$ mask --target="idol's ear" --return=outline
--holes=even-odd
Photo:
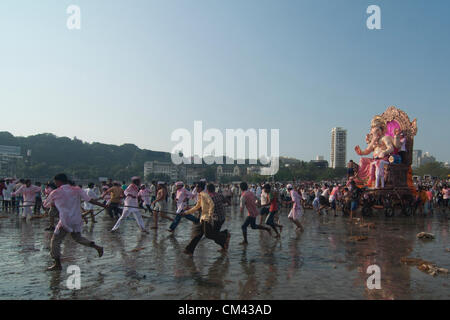
[[[417,119],[415,118],[411,123],[411,136],[415,136],[417,133]]]

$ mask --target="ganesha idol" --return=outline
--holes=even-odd
[[[384,177],[385,167],[388,169],[387,173],[391,175],[389,187],[408,187],[412,186],[412,176],[411,163],[413,143],[413,138],[417,132],[416,120],[410,122],[406,113],[401,110],[394,107],[390,107],[381,115],[377,115],[372,119],[370,132],[366,136],[367,149],[362,150],[359,145],[355,147],[356,154],[363,156],[372,154],[372,158],[361,157],[359,165],[359,169],[355,177],[355,181],[360,187],[381,188],[377,178],[381,172],[382,176],[381,187],[384,187],[385,175]]]

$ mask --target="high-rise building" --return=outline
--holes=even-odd
[[[347,130],[340,127],[334,127],[331,132],[331,168],[340,168],[346,166],[346,138]]]
[[[425,152],[420,159],[420,166],[425,164],[428,163],[432,162],[436,162],[436,158],[429,153],[430,152]]]
[[[422,157],[422,150],[413,150],[412,161],[412,166],[413,168],[417,168],[420,167],[421,163],[420,162],[422,161],[420,161]]]

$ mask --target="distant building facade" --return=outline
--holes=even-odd
[[[261,167],[259,166],[250,166],[246,168],[247,175],[260,175],[261,173]]]
[[[201,166],[195,165],[179,165],[178,177],[177,180],[182,180],[187,183],[191,184],[198,181],[202,178],[203,178],[204,170]]]
[[[164,175],[168,176],[172,181],[177,180],[179,175],[177,166],[170,162],[150,161],[148,161],[144,163],[144,177],[146,177],[154,175]]]
[[[240,168],[236,165],[233,167],[229,166],[225,166],[219,165],[216,170],[216,177],[218,178],[223,177],[227,177],[240,176]]]
[[[0,177],[16,177],[17,164],[18,160],[22,159],[21,152],[21,148],[17,146],[10,146],[0,145]]]
[[[342,168],[346,166],[346,140],[347,130],[340,127],[334,127],[331,132],[331,152],[330,156],[331,164],[331,168]]]
[[[182,164],[176,165],[171,162],[152,161],[148,161],[144,163],[144,174],[145,180],[148,180],[148,177],[162,175],[168,176],[171,182],[181,180],[189,184],[198,181],[203,177],[204,171],[204,167],[201,165],[193,165],[195,164],[188,165]]]
[[[319,168],[328,168],[328,161],[323,159],[318,159],[314,160],[311,160],[310,163],[316,167]]]

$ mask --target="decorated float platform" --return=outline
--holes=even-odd
[[[405,215],[411,215],[414,211],[414,201],[417,192],[412,179],[412,154],[414,143],[414,138],[417,133],[417,119],[411,121],[407,113],[391,105],[383,114],[374,116],[371,122],[370,130],[366,137],[367,146],[364,150],[357,146],[355,148],[356,153],[361,156],[358,170],[353,179],[358,187],[363,188],[365,192],[363,203],[363,214],[368,213],[373,209],[384,209],[386,216],[393,216],[398,209]],[[383,186],[376,185],[378,170],[383,171]],[[372,154],[372,158],[363,157]],[[376,166],[383,166],[382,170]]]

